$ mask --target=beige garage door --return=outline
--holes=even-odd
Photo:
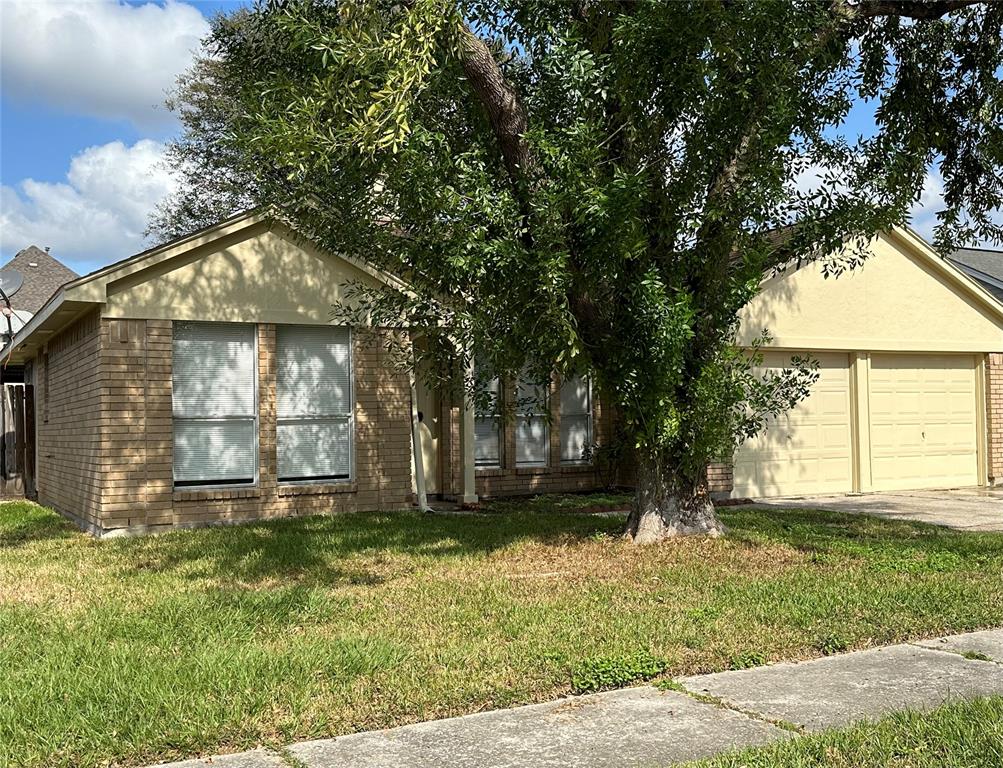
[[[891,355],[873,354],[871,360],[870,385],[870,433],[872,484],[874,490],[887,490],[973,486],[978,484],[977,413],[976,360],[974,356],[940,355]]]
[[[852,490],[853,451],[852,447],[849,360],[846,354],[812,352],[812,356],[820,362],[820,377],[808,397],[787,414],[771,421],[764,432],[743,444],[736,454],[734,468],[734,496],[749,497],[847,492]],[[780,368],[789,365],[790,353],[766,353],[764,360],[765,367]]]

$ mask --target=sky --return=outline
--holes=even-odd
[[[233,10],[245,2],[76,0],[0,0],[0,258],[5,261],[30,244],[51,248],[51,253],[80,274],[137,252],[148,245],[143,236],[149,213],[172,188],[172,179],[160,163],[166,142],[179,131],[178,123],[162,103],[178,75],[190,65],[213,14]]]
[[[164,0],[0,0],[0,258],[5,261],[30,244],[45,248],[80,274],[144,250],[149,244],[142,235],[152,209],[173,189],[173,180],[161,163],[165,144],[180,128],[162,102],[178,75],[189,67],[213,14],[232,10],[250,1]],[[911,222],[924,237],[930,234],[940,202],[940,180],[931,175]],[[865,109],[857,109],[849,122],[865,120]]]

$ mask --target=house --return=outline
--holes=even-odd
[[[30,403],[26,401],[26,392],[23,365],[10,364],[5,358],[0,367],[0,435],[0,497],[19,497],[32,494],[33,471],[32,454],[28,446],[28,432],[31,427]],[[0,345],[5,345],[12,335],[23,327],[63,283],[77,277],[75,273],[45,251],[33,245],[20,251],[9,261],[0,268],[0,285],[12,311],[9,318],[0,318]]]
[[[384,344],[388,330],[332,326],[331,305],[344,300],[349,283],[382,284],[396,280],[363,263],[317,250],[267,215],[251,212],[65,283],[15,338],[11,362],[24,365],[34,385],[38,499],[98,534],[335,511],[393,509],[413,506],[417,490],[471,504],[482,496],[591,489],[597,484],[595,468],[582,460],[582,445],[605,434],[610,418],[585,381],[573,381],[538,392],[538,408],[551,410],[550,423],[534,412],[516,424],[501,424],[493,413],[477,414],[461,393],[430,391],[394,366]],[[513,387],[499,387],[502,397],[513,397]]]
[[[502,423],[493,409],[478,413],[462,391],[430,390],[391,364],[386,329],[340,327],[331,323],[331,305],[350,300],[345,288],[354,281],[377,286],[397,281],[364,262],[320,251],[263,213],[253,211],[65,283],[16,336],[10,355],[34,385],[38,498],[98,534],[325,512],[409,508],[423,494],[471,503],[482,497],[595,488],[598,473],[583,457],[583,445],[608,440],[613,417],[585,380],[554,381],[546,388],[527,382],[490,382],[490,390],[525,405],[519,420]],[[1003,409],[1003,306],[913,234],[898,230],[873,240],[874,255],[861,270],[827,283],[814,265],[775,277],[745,312],[744,342],[768,326],[775,336],[766,364],[781,365],[792,351],[809,350],[821,363],[821,381],[807,400],[737,452],[734,464],[709,468],[711,490],[722,497],[987,483],[1003,476],[1003,424],[986,402]]]

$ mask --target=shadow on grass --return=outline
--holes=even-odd
[[[80,534],[79,529],[68,520],[49,510],[27,502],[17,501],[0,504],[0,548],[13,548],[47,540],[74,538]]]
[[[125,571],[167,572],[180,569],[190,576],[252,585],[280,581],[287,584],[337,586],[378,584],[409,574],[423,561],[459,560],[487,555],[523,540],[551,544],[566,544],[602,535],[616,535],[623,527],[622,519],[563,511],[475,515],[441,515],[413,512],[337,514],[333,516],[278,520],[192,531],[176,532],[148,539],[119,540],[116,544],[126,557]]]

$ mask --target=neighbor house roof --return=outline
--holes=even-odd
[[[23,276],[23,284],[11,298],[12,307],[16,310],[29,312],[34,316],[61,286],[79,276],[48,253],[34,245],[20,251],[8,262],[0,267],[0,271],[15,270]]]
[[[1003,301],[1003,251],[979,248],[958,249],[948,257],[956,266],[981,285],[998,300]]]

